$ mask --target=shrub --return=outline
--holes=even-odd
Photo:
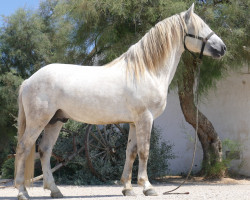
[[[92,174],[88,166],[86,156],[84,151],[83,151],[73,159],[65,166],[56,171],[54,175],[56,182],[62,184],[82,185],[89,184],[103,184],[102,181]],[[151,144],[148,165],[148,175],[151,180],[157,177],[163,176],[167,173],[169,165],[168,160],[175,158],[172,151],[173,145],[161,141],[161,131],[157,128],[153,128],[151,136]],[[64,127],[68,131],[62,131],[53,150],[53,154],[62,161],[67,159],[73,152],[73,135],[75,135],[75,145],[79,150],[84,144],[84,138],[86,130],[86,124],[78,123],[70,120]],[[121,144],[119,149],[117,149],[116,156],[109,162],[98,161],[95,166],[95,170],[104,177],[105,177],[106,183],[112,183],[121,177],[126,157],[126,146],[128,138],[129,126],[124,124],[123,128],[126,133],[124,137],[118,137],[116,143]],[[14,157],[5,161],[2,167],[2,178],[14,178]],[[139,163],[137,158],[134,163],[132,180],[135,181],[137,180],[138,167]],[[41,166],[36,162],[35,176],[40,175],[41,171]],[[54,156],[51,159],[52,168],[60,162]],[[41,138],[39,137],[38,144]]]
[[[236,155],[242,151],[242,146],[239,142],[228,139],[225,139],[222,143],[223,151],[222,162],[217,162],[212,165],[204,165],[204,171],[205,177],[209,179],[220,178],[224,177],[226,173],[230,170],[231,161],[235,159],[236,159],[235,156]]]
[[[13,158],[9,158],[11,159],[8,159],[3,163],[2,168],[2,178],[5,179],[13,179],[14,177],[14,165],[15,159]]]
[[[173,145],[167,143],[161,142],[161,131],[157,128],[153,128],[151,136],[151,143],[149,159],[148,164],[148,175],[151,180],[157,177],[161,176],[166,175],[169,166],[168,161],[174,157],[172,150]],[[79,185],[86,184],[101,184],[102,182],[97,178],[93,176],[88,168],[87,161],[86,162],[85,152],[82,152],[79,156],[75,158],[66,166],[62,169],[55,173],[56,180],[60,183],[75,184]],[[95,170],[104,178],[106,183],[110,183],[120,178],[122,174],[123,169],[126,157],[126,147],[128,136],[126,133],[125,137],[118,137],[116,143],[122,144],[116,152],[116,156],[112,158],[112,160],[105,162],[101,159],[96,162],[94,166]],[[58,141],[55,147],[54,152],[62,153],[72,151],[72,143],[69,134],[61,133]],[[77,137],[79,147],[83,145],[83,137],[85,129],[80,127],[81,131],[75,131],[79,133]],[[132,179],[135,181],[137,177],[139,163],[137,158],[134,163],[133,170],[133,175]],[[129,129],[129,125],[124,125],[123,128],[128,134]],[[81,126],[73,124],[75,130]],[[68,128],[71,128],[70,122],[68,125],[67,123]]]

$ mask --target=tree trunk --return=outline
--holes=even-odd
[[[199,111],[198,126],[198,138],[201,143],[203,151],[203,160],[201,172],[202,175],[206,175],[210,177],[222,177],[225,171],[225,167],[223,167],[222,158],[222,145],[220,140],[212,124],[206,117],[206,116]],[[194,93],[193,89],[195,82],[195,69],[198,67],[193,58],[189,58],[184,56],[184,68],[185,68],[182,72],[181,77],[182,81],[178,81],[178,92],[181,108],[185,118],[188,123],[195,129],[196,125],[196,106],[194,102]],[[217,167],[218,168],[212,171],[213,167]]]

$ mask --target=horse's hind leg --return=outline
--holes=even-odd
[[[53,176],[51,171],[50,160],[51,155],[53,147],[58,137],[60,130],[62,127],[63,123],[58,121],[54,124],[49,124],[45,127],[43,136],[40,144],[39,145],[39,152],[42,165],[43,175],[44,189],[49,189],[51,192],[51,197],[54,198],[59,198],[63,197],[63,195],[55,184]]]
[[[122,192],[124,196],[135,196],[135,194],[133,191],[131,183],[132,175],[132,170],[133,164],[137,154],[137,146],[136,135],[135,126],[134,124],[130,124],[130,127],[128,140],[126,152],[126,159],[122,176],[121,181],[124,185],[124,188]]]
[[[25,176],[24,178],[25,170],[25,162],[32,149],[32,147],[42,130],[43,129],[42,126],[37,126],[41,128],[34,128],[28,124],[26,127],[25,131],[23,135],[20,139],[18,143],[16,155],[16,169],[15,182],[15,186],[19,189],[18,198],[20,200],[27,200],[29,197],[25,187]],[[29,170],[33,170],[31,169],[26,169]]]
[[[137,151],[139,158],[138,180],[138,184],[143,186],[143,191],[144,195],[149,196],[156,196],[157,194],[150,183],[148,179],[147,170],[147,165],[149,153],[151,132],[153,122],[153,118],[151,114],[152,113],[146,112],[144,113],[143,113],[135,124],[136,128],[137,146]]]

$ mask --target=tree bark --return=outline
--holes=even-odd
[[[203,151],[203,160],[201,172],[202,175],[221,177],[224,176],[225,168],[217,169],[215,174],[212,175],[208,170],[222,162],[222,145],[217,133],[214,128],[211,122],[207,118],[204,114],[199,111],[198,126],[198,138],[201,143]],[[194,92],[193,90],[195,82],[195,69],[197,68],[197,64],[193,58],[183,57],[184,61],[185,69],[181,73],[181,81],[178,81],[178,92],[181,108],[185,118],[188,123],[195,129],[196,125],[196,106],[194,102]]]

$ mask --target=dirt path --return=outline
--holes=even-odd
[[[184,192],[189,192],[189,194],[180,194],[162,195],[162,193],[168,190],[172,189],[177,186],[181,179],[169,179],[169,183],[154,184],[155,188],[159,195],[158,197],[145,197],[142,193],[142,188],[135,185],[134,190],[137,195],[136,197],[123,197],[121,194],[122,186],[58,186],[64,195],[63,200],[88,200],[93,199],[114,200],[133,199],[137,200],[144,199],[157,199],[180,200],[205,200],[209,199],[216,200],[250,200],[250,180],[248,179],[239,180],[229,179],[224,179],[221,181],[216,181],[210,182],[197,179],[190,180],[187,184],[183,186],[177,191],[175,191],[179,193]],[[51,199],[49,190],[44,190],[41,183],[37,183],[34,187],[28,190],[32,200],[38,200]],[[0,189],[0,200],[12,200],[16,199],[17,194],[17,190],[11,186],[3,187],[3,185]]]

